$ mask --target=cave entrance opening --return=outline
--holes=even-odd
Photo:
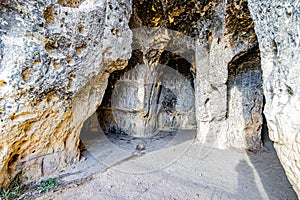
[[[132,52],[132,57],[129,61],[128,65],[125,69],[116,71],[110,74],[107,87],[101,104],[93,116],[85,122],[81,135],[82,146],[89,151],[97,151],[96,155],[101,155],[105,157],[105,152],[113,151],[117,152],[120,161],[123,154],[142,154],[160,149],[165,148],[188,141],[193,140],[196,136],[195,102],[194,91],[194,76],[191,70],[193,65],[180,56],[164,50],[160,55],[156,64],[149,65],[143,61],[143,53],[138,50]]]

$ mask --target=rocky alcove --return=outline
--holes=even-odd
[[[299,123],[299,55],[299,5],[293,1],[284,1],[272,2],[253,0],[206,0],[202,1],[150,0],[133,1],[113,0],[102,1],[86,0],[73,1],[65,0],[51,0],[37,1],[29,0],[11,1],[5,0],[0,3],[0,116],[1,120],[0,145],[0,187],[7,187],[16,175],[20,173],[22,181],[27,182],[48,176],[62,168],[78,162],[80,158],[79,143],[84,130],[83,125],[89,123],[91,118],[104,133],[125,134],[131,137],[142,138],[154,137],[157,131],[175,132],[179,130],[194,131],[198,142],[204,146],[222,149],[246,149],[255,152],[263,146],[262,135],[268,130],[279,157],[295,190],[299,192]]]
[[[222,3],[187,3],[181,4],[174,2],[171,7],[161,2],[147,2],[133,1],[133,12],[130,19],[129,25],[133,33],[133,39],[131,56],[125,68],[110,73],[107,86],[101,104],[96,111],[99,127],[113,143],[122,144],[118,139],[131,141],[132,138],[150,138],[156,135],[160,135],[162,131],[168,131],[177,134],[179,130],[197,130],[196,136],[202,144],[223,149],[230,148],[256,151],[263,146],[261,133],[269,134],[264,130],[263,111],[264,101],[262,83],[262,72],[259,48],[248,6],[241,1],[242,11],[236,8],[234,3],[226,5]],[[200,10],[206,14],[204,19],[199,15]],[[169,14],[170,10],[178,10],[178,13]],[[199,12],[188,11],[199,8]],[[236,16],[236,11],[240,13],[239,17]],[[191,26],[186,27],[188,21]],[[225,19],[222,13],[226,13]],[[185,133],[180,131],[180,135]],[[136,145],[131,145],[133,149]]]
[[[150,136],[157,130],[196,129],[195,112],[195,103],[193,81],[193,76],[191,72],[192,66],[189,62],[177,55],[173,55],[167,52],[163,52],[157,65],[148,66],[142,63],[142,52],[135,52],[129,61],[129,65],[124,70],[113,72],[110,76],[104,99],[97,112],[99,121],[104,131],[118,130],[133,136],[145,137]],[[140,63],[133,62],[140,59]]]

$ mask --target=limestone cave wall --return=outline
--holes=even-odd
[[[32,180],[41,176],[47,175],[60,168],[79,160],[79,135],[83,122],[97,110],[99,120],[104,130],[108,131],[117,125],[127,133],[143,137],[153,133],[158,128],[197,128],[197,138],[204,145],[219,148],[240,148],[254,150],[262,147],[261,136],[264,111],[272,140],[289,178],[295,189],[300,192],[299,141],[299,84],[299,4],[292,0],[275,2],[250,0],[214,0],[192,1],[164,0],[82,0],[78,1],[56,0],[25,0],[11,1],[5,0],[0,2],[0,127],[0,186],[7,186],[14,176],[20,172],[24,181]],[[266,98],[266,104],[264,109],[264,94]]]
[[[237,1],[217,1],[208,5],[210,5],[198,22],[199,38],[196,42],[195,46],[196,50],[196,80],[195,85],[197,129],[198,131],[197,135],[199,140],[206,145],[218,148],[233,148],[256,149],[261,147],[261,139],[263,96],[261,81],[261,71],[258,44],[254,29],[253,21],[248,8],[247,1],[239,0]]]
[[[249,0],[249,7],[254,20],[255,30],[258,37],[260,52],[261,50],[261,62],[263,73],[263,85],[266,101],[264,112],[266,116],[270,137],[274,142],[274,146],[289,179],[298,195],[300,195],[300,120],[299,116],[300,106],[300,93],[299,89],[300,85],[300,69],[299,65],[300,61],[300,39],[299,35],[300,11],[300,6],[298,1],[289,0],[287,1],[276,1],[271,3],[268,1],[263,1]]]
[[[5,0],[0,2],[0,125],[0,186],[7,186],[16,174],[20,174],[24,182],[33,180],[41,176],[45,176],[63,167],[78,161],[80,154],[78,149],[80,130],[85,120],[96,111],[101,102],[107,83],[108,76],[113,70],[125,67],[127,62],[131,55],[131,43],[132,33],[129,28],[128,23],[131,12],[131,1],[95,1],[91,0],[79,1],[45,0],[41,1],[31,0],[21,0],[15,1]]]
[[[264,104],[263,100],[262,77],[262,73],[259,54],[260,53],[257,45],[248,51],[237,54],[228,65],[228,83],[227,81],[228,109],[227,115],[228,127],[227,133],[228,135],[228,139],[232,145],[236,147],[241,146],[249,150],[259,149],[262,145],[262,132],[263,118],[262,113]]]
[[[143,52],[139,51],[134,51],[128,65],[124,70],[116,71],[111,74],[103,101],[97,112],[100,124],[105,132],[122,132],[129,135],[140,137],[146,137],[154,134],[156,130],[189,129],[196,129],[195,110],[195,103],[193,83],[193,76],[190,70],[192,67],[190,63],[178,55],[174,55],[169,52],[163,52],[160,56],[158,64],[150,66],[146,63],[143,63]]]

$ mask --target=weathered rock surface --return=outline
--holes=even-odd
[[[104,100],[98,111],[99,121],[105,131],[112,132],[120,132],[139,137],[151,136],[159,129],[196,129],[195,112],[195,106],[193,78],[191,71],[192,66],[190,62],[184,58],[184,55],[179,55],[172,53],[174,46],[179,46],[176,41],[176,32],[166,29],[149,28],[145,29],[133,29],[135,45],[138,50],[133,53],[128,65],[123,71],[116,71],[111,76]],[[177,39],[187,39],[179,36]],[[177,50],[178,54],[182,52]],[[185,49],[181,46],[181,50]]]
[[[298,1],[289,0],[287,1],[274,1],[271,3],[268,1],[263,1],[249,0],[249,5],[251,13],[255,23],[255,30],[258,37],[261,54],[261,59],[263,74],[263,86],[266,99],[266,103],[264,111],[267,121],[271,140],[273,140],[275,148],[288,177],[294,188],[300,197],[300,119],[299,115],[300,109],[300,69],[299,65],[300,61],[300,39],[299,35],[300,31],[299,27],[300,21],[300,6]]]
[[[258,46],[254,46],[253,48],[236,56],[229,64],[228,89],[227,87],[228,103],[228,108],[227,119],[228,123],[227,138],[227,144],[236,147],[241,147],[246,149],[253,150],[260,148],[262,146],[261,141],[262,140],[261,136],[263,120],[262,116],[263,102],[262,77],[262,72],[260,66],[260,62]]]
[[[49,174],[57,169],[75,162],[79,159],[79,152],[78,147],[80,130],[84,121],[95,112],[102,99],[109,75],[113,70],[124,68],[131,54],[131,43],[132,33],[128,26],[129,19],[131,12],[131,1],[114,0],[104,1],[96,0],[76,1],[53,0],[37,1],[30,0],[10,1],[6,0],[0,2],[0,62],[0,115],[1,119],[0,146],[0,186],[7,186],[14,176],[21,172],[24,180],[33,179],[40,176]]]
[[[132,6],[131,1],[119,0],[87,0],[83,1],[55,0],[36,1],[32,0],[7,1],[0,2],[0,115],[1,119],[0,146],[0,186],[7,186],[14,176],[21,171],[24,181],[49,174],[62,167],[78,161],[79,155],[78,147],[80,130],[84,121],[103,103],[98,113],[103,128],[108,130],[113,126],[115,131],[124,131],[137,136],[146,136],[152,133],[158,128],[194,128],[197,121],[197,138],[205,145],[221,148],[237,148],[256,149],[261,147],[261,134],[263,119],[263,86],[266,97],[265,113],[272,139],[290,180],[299,194],[300,160],[300,123],[297,114],[300,110],[299,103],[299,41],[299,4],[295,1],[274,2],[249,0],[250,13],[247,0],[178,1],[174,0],[134,0]],[[161,70],[159,65],[164,65],[175,71]],[[136,32],[134,42],[131,29],[143,28]],[[130,60],[131,44],[135,50]],[[142,32],[149,26],[151,34]],[[105,92],[105,101],[101,101]],[[106,89],[109,77],[109,87]],[[133,13],[129,21],[132,8]]]
[[[261,138],[263,97],[259,53],[254,27],[246,1],[229,1],[225,3],[221,1],[183,2],[174,1],[168,2],[162,1],[133,1],[133,14],[130,21],[130,26],[134,29],[142,27],[165,27],[172,31],[183,41],[192,45],[182,47],[180,51],[177,50],[180,45],[173,44],[169,45],[170,41],[174,40],[169,31],[162,31],[157,34],[146,33],[144,38],[142,33],[137,34],[137,42],[142,53],[133,57],[140,58],[139,63],[146,64],[144,68],[140,66],[136,70],[140,77],[138,82],[126,78],[126,84],[121,76],[120,85],[115,88],[115,83],[111,83],[113,89],[109,93],[119,94],[120,98],[112,98],[116,106],[108,100],[109,106],[105,105],[106,112],[99,111],[101,116],[99,121],[104,121],[105,127],[114,126],[118,125],[135,135],[140,131],[142,136],[150,134],[158,127],[154,125],[158,121],[161,115],[164,123],[175,129],[179,123],[183,127],[187,118],[193,122],[193,117],[180,119],[175,117],[175,112],[163,112],[160,116],[156,99],[159,90],[154,87],[147,88],[145,82],[158,82],[159,73],[154,73],[158,63],[163,64],[158,60],[164,60],[162,52],[168,51],[166,66],[172,67],[172,53],[178,54],[190,62],[190,66],[183,63],[177,64],[175,68],[184,75],[189,74],[186,79],[190,79],[195,90],[195,109],[185,110],[186,116],[196,116],[198,128],[198,138],[203,144],[220,148],[238,148],[255,149],[261,147]],[[182,81],[175,81],[181,93],[167,95],[169,99],[178,99],[173,102],[173,107],[178,107],[183,102],[194,101],[194,94],[188,92],[181,86]],[[157,106],[151,109],[147,109],[147,102],[151,102]],[[178,96],[184,92],[185,99]],[[127,73],[124,77],[135,77]],[[138,94],[140,97],[129,95],[132,93]],[[148,38],[154,38],[153,42]],[[182,35],[188,36],[185,39]],[[174,123],[174,118],[178,123]]]
[[[196,43],[196,67],[197,71],[196,88],[196,112],[198,133],[198,137],[201,142],[206,145],[221,148],[238,148],[255,149],[261,146],[262,109],[263,103],[263,97],[261,85],[261,77],[259,54],[257,47],[257,41],[254,30],[253,23],[247,5],[247,1],[239,0],[241,1],[229,1],[225,4],[217,1],[206,11],[212,15],[206,14],[199,21],[199,39]]]

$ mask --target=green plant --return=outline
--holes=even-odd
[[[9,189],[1,189],[0,198],[2,200],[2,199],[5,200],[13,197],[13,192]]]
[[[55,187],[59,186],[60,184],[53,179],[51,178],[48,179],[44,181],[41,181],[38,185],[37,190],[41,191],[42,192],[46,191],[47,192]]]
[[[22,193],[24,191],[25,187],[22,183],[21,185],[20,177],[20,174],[21,173],[17,174],[11,183],[8,189],[2,188],[4,189],[0,189],[0,200],[6,200],[18,198]]]

